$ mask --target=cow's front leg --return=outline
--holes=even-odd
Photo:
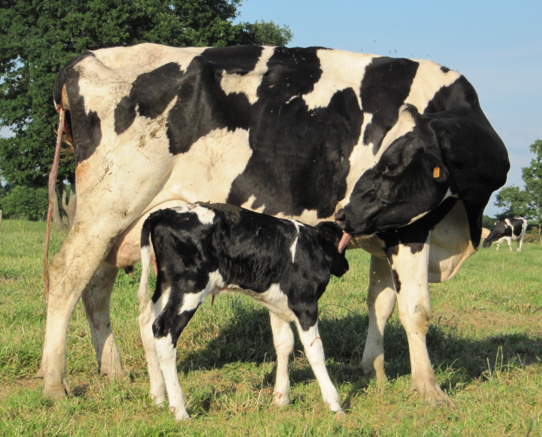
[[[100,376],[108,375],[110,379],[119,378],[124,378],[126,375],[121,362],[121,358],[115,341],[111,327],[110,314],[110,298],[114,283],[118,272],[118,268],[102,262],[100,267],[91,280],[89,284],[85,289],[82,296],[89,325],[95,349]]]
[[[366,378],[369,380],[375,378],[379,382],[384,382],[387,380],[384,369],[384,330],[387,322],[392,313],[396,300],[396,293],[394,287],[389,263],[387,259],[377,257],[373,255],[371,259],[369,284],[367,297],[367,301],[369,317],[369,324],[368,333],[362,360],[362,368]]]
[[[294,335],[289,323],[285,321],[277,315],[270,311],[271,324],[273,335],[273,341],[277,356],[277,363],[276,378],[273,395],[274,395],[274,404],[280,407],[289,404],[289,396],[290,384],[288,372],[288,363],[290,354],[293,352],[294,344]]]
[[[330,378],[325,365],[325,359],[322,341],[319,335],[317,320],[313,325],[307,326],[307,322],[302,324],[297,318],[295,320],[302,344],[303,344],[305,353],[318,382],[326,405],[331,411],[336,412],[341,411],[340,401],[338,393]],[[317,314],[317,309],[314,314]]]
[[[396,290],[400,320],[406,332],[409,346],[412,376],[412,389],[417,391],[423,399],[445,404],[449,401],[437,382],[429,357],[426,344],[426,335],[429,327],[430,303],[428,285],[429,236],[424,244],[420,243],[407,245],[400,244],[388,249],[388,253],[392,269],[392,275]]]

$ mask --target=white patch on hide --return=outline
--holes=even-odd
[[[214,130],[191,146],[189,151],[174,157],[174,167],[171,175],[164,188],[155,198],[153,203],[157,204],[174,199],[179,199],[191,203],[199,201],[225,203],[234,180],[244,171],[252,153],[249,143],[249,132],[239,128],[232,132],[225,128]]]
[[[184,294],[183,299],[183,303],[177,314],[180,314],[186,311],[190,311],[194,310],[204,301],[207,296],[211,293],[215,294],[214,291],[219,290],[224,287],[225,284],[223,279],[218,270],[209,273],[209,280],[207,284],[205,289],[198,293],[190,293]]]
[[[256,200],[256,197],[253,195],[251,195],[247,201],[243,204],[241,206],[242,208],[249,209],[256,212],[261,213],[264,211],[265,207],[265,205],[263,205],[255,209],[252,206]]]
[[[208,208],[204,207],[199,207],[194,209],[194,211],[197,215],[199,220],[202,224],[212,224],[215,216],[215,212]]]
[[[290,246],[290,250],[292,254],[292,263],[296,262],[295,261],[295,258],[296,248],[298,240],[298,237],[296,237],[291,247]]]
[[[361,83],[365,73],[366,68],[376,56],[335,50],[318,50],[317,55],[320,61],[320,67],[322,71],[322,75],[310,93],[303,96],[303,99],[307,105],[309,110],[328,106],[334,94],[345,89],[352,88],[357,97],[360,108],[362,107],[360,96]]]
[[[250,104],[254,104],[258,100],[257,91],[261,83],[263,76],[268,71],[267,62],[274,52],[275,47],[264,47],[261,55],[256,65],[253,70],[244,75],[236,74],[227,74],[224,70],[220,86],[227,95],[234,93],[245,94],[247,97]]]
[[[419,112],[423,113],[429,103],[437,92],[443,87],[449,86],[457,80],[461,75],[460,73],[450,70],[447,72],[442,71],[441,66],[431,61],[425,60],[415,60],[419,65],[417,71],[410,89],[410,93],[404,103],[408,103],[416,106]]]

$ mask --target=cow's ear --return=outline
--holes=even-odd
[[[447,111],[424,115],[429,127],[435,133],[443,161],[449,172],[454,192],[463,203],[467,213],[473,246],[478,247],[481,238],[482,218],[483,212],[493,192],[503,186],[506,181],[506,175],[510,167],[507,152],[505,146],[484,115],[478,105],[467,105],[456,107]]]
[[[331,274],[339,277],[348,271],[349,265],[345,255],[345,251],[341,254],[338,249],[339,243],[342,237],[343,233],[342,229],[334,222],[321,222],[316,227],[319,237],[318,236],[319,243],[330,269]]]

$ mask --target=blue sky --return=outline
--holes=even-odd
[[[251,22],[263,19],[281,25],[289,25],[295,36],[289,46],[319,46],[350,51],[431,60],[464,74],[477,90],[483,110],[507,146],[511,162],[507,185],[523,186],[521,168],[530,165],[529,145],[542,136],[542,0],[490,1],[412,1],[384,0],[377,1],[349,0],[322,1],[318,0],[245,0],[241,7],[239,20]],[[498,210],[491,199],[485,213],[494,216]]]
[[[295,37],[289,46],[320,46],[351,51],[432,60],[464,74],[477,90],[483,110],[507,146],[512,166],[507,183],[522,186],[521,168],[529,165],[531,157],[528,146],[542,135],[542,0],[491,1],[457,0],[451,2],[382,0],[378,1],[350,0],[245,0],[240,9],[238,20],[252,22],[263,19],[281,25],[289,25]],[[492,199],[485,212],[494,216],[497,211]],[[8,131],[2,130],[0,134],[6,135]]]

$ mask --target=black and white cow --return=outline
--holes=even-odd
[[[251,295],[270,310],[271,323],[277,356],[277,373],[274,391],[274,404],[281,406],[289,403],[288,360],[294,346],[294,337],[289,322],[296,325],[308,359],[320,386],[325,403],[331,411],[341,411],[338,394],[326,370],[323,347],[318,330],[318,300],[326,289],[331,274],[341,277],[349,268],[344,254],[337,250],[344,232],[333,222],[321,222],[315,228],[293,220],[281,219],[225,204],[189,204],[152,213],[143,225],[141,239],[142,276],[138,294],[140,302],[140,328],[146,352],[151,386],[151,396],[158,405],[165,401],[164,384],[167,391],[169,405],[177,420],[188,419],[182,391],[178,380],[176,364],[176,346],[178,338],[205,298],[225,291],[234,290]],[[156,257],[157,283],[152,300],[148,302],[148,282],[151,260],[150,236]]]
[[[58,108],[63,107],[75,150],[78,201],[74,227],[50,266],[50,289],[43,356],[39,374],[44,376],[44,394],[63,397],[68,388],[65,376],[66,335],[70,318],[77,301],[83,297],[101,374],[120,377],[124,372],[110,325],[109,297],[119,268],[129,268],[140,260],[140,231],[146,216],[155,210],[200,201],[232,204],[276,216],[291,218],[313,225],[334,217],[352,238],[349,248],[360,247],[372,253],[367,302],[370,320],[362,367],[367,377],[385,381],[383,340],[385,324],[397,301],[400,319],[407,333],[412,367],[412,385],[425,399],[447,400],[435,377],[425,342],[430,313],[428,281],[439,282],[453,277],[464,260],[477,251],[480,241],[482,213],[492,193],[505,183],[509,165],[506,148],[482,112],[474,87],[459,73],[426,60],[399,59],[318,48],[280,48],[253,46],[214,48],[176,48],[145,44],[93,51],[73,59],[59,72],[53,95]]]
[[[491,233],[484,239],[483,248],[489,248],[494,241],[497,245],[497,250],[499,250],[499,246],[506,240],[512,253],[512,241],[518,241],[518,245],[517,252],[522,250],[523,241],[527,230],[528,224],[527,220],[524,218],[512,218],[496,222]]]

